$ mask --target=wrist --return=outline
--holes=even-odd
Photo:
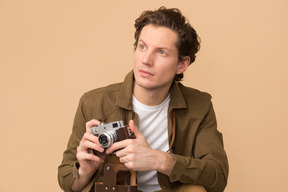
[[[82,179],[87,178],[89,178],[90,179],[93,175],[95,172],[96,171],[88,171],[81,168],[83,167],[79,166],[78,170],[78,174],[79,178],[84,178]]]
[[[74,179],[74,180],[71,187],[71,191],[74,192],[82,191],[84,187],[88,184],[90,180],[93,175],[93,173],[91,174],[87,173],[86,171],[82,169],[82,167],[78,164],[79,165],[75,167],[77,167],[77,171],[78,177]]]
[[[166,152],[161,151],[159,154],[157,161],[157,167],[156,169],[157,171],[162,173],[166,175],[169,175],[176,161],[174,157],[170,154]]]

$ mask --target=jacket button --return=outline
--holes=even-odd
[[[167,185],[162,186],[166,189],[167,189]]]

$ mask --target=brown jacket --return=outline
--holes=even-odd
[[[181,83],[173,83],[170,92],[170,102],[168,112],[168,134],[170,144],[172,139],[173,110],[175,114],[175,137],[173,145],[170,152],[176,160],[176,162],[169,176],[158,173],[158,180],[162,189],[166,191],[174,191],[184,184],[194,184],[203,185],[208,192],[219,192],[223,191],[227,183],[228,171],[228,161],[223,146],[222,134],[217,129],[217,125],[210,95],[188,87],[183,86]],[[84,94],[81,98],[79,104],[75,117],[72,133],[69,140],[67,148],[64,153],[62,163],[58,169],[58,180],[61,187],[64,191],[70,191],[74,178],[78,177],[76,165],[77,163],[76,150],[82,137],[85,132],[85,126],[86,122],[92,119],[96,119],[102,122],[108,122],[117,121],[123,119],[123,111],[125,114],[125,120],[127,123],[130,119],[134,119],[137,125],[138,117],[132,108],[133,76],[133,71],[126,76],[124,82],[93,90]],[[89,192],[95,181],[102,181],[102,170],[103,166],[101,166],[83,191]]]

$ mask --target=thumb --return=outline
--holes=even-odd
[[[142,135],[138,128],[135,124],[133,120],[130,120],[129,123],[129,127],[134,134],[136,138],[142,137]]]

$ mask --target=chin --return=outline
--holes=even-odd
[[[143,81],[144,80],[140,81],[138,79],[138,82],[135,78],[135,84],[136,86],[148,89],[152,86],[151,83]]]

